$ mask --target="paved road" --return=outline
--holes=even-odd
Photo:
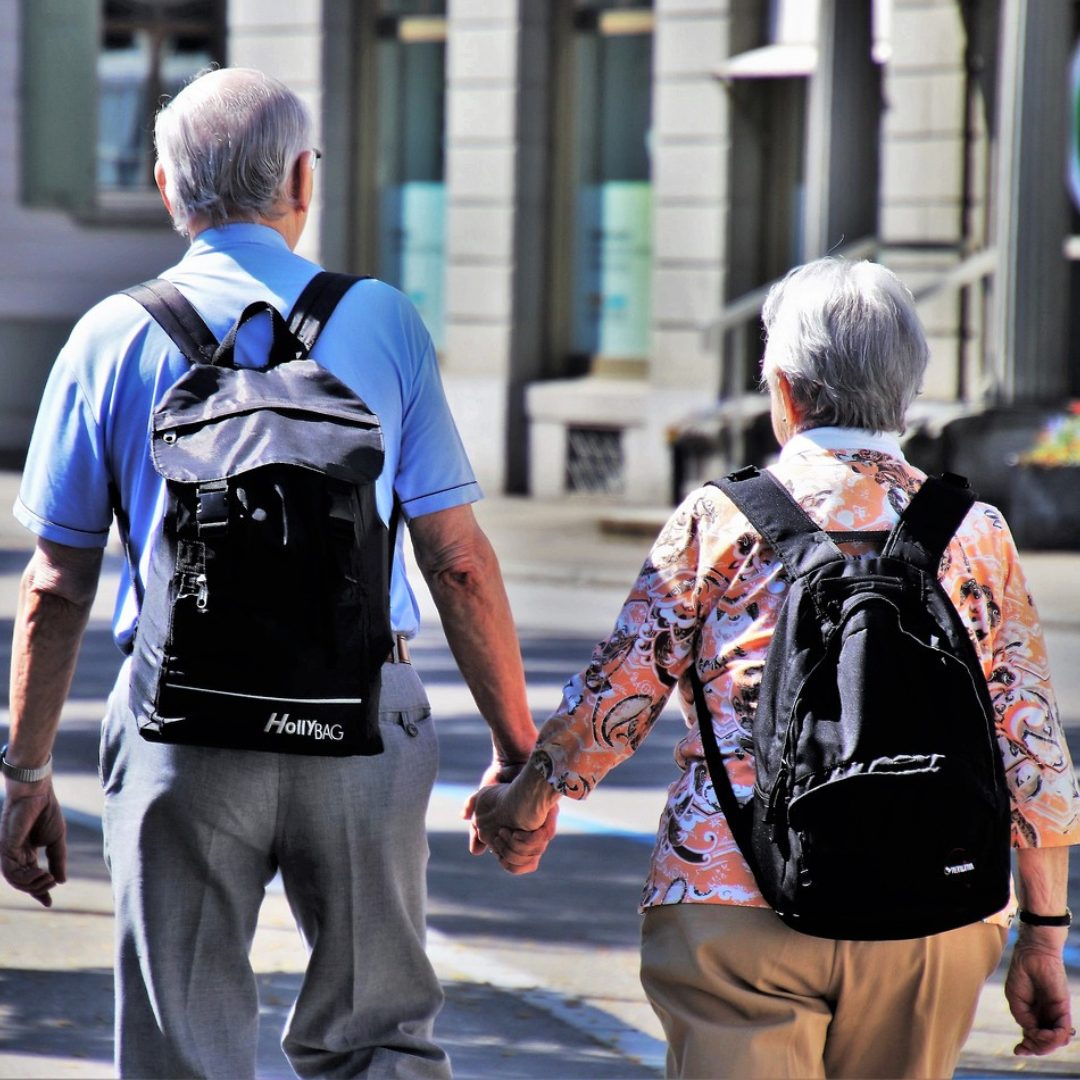
[[[669,713],[636,757],[612,774],[585,807],[568,806],[561,816],[561,833],[537,875],[511,879],[489,858],[470,858],[457,810],[488,754],[488,740],[437,631],[430,628],[413,653],[431,694],[439,729],[443,764],[431,812],[431,950],[449,999],[438,1029],[461,1077],[648,1077],[662,1074],[660,1030],[642,996],[636,975],[639,922],[635,910],[664,789],[675,773],[670,750],[681,722]],[[111,1074],[111,901],[100,853],[96,772],[97,721],[118,660],[108,636],[108,583],[91,624],[57,751],[58,785],[72,821],[72,878],[49,913],[10,891],[0,891],[0,1076],[106,1076]],[[587,660],[592,644],[608,627],[647,544],[639,538],[606,540],[596,529],[596,508],[574,504],[557,508],[495,499],[481,511],[504,559],[529,676],[530,701],[539,721],[557,702],[563,679]],[[254,952],[263,1011],[260,1077],[290,1076],[275,1040],[299,982],[303,956],[282,895],[272,890],[264,909]],[[1014,1028],[1004,1009],[999,975],[983,996],[975,1032],[965,1051],[960,1076],[988,1076],[1025,1072],[1080,1077],[1080,1054],[1046,1059],[1013,1059]],[[1039,566],[1052,590],[1051,647],[1071,726],[1080,732],[1080,673],[1071,661],[1080,645],[1077,615],[1061,579],[1080,580],[1080,558]],[[24,538],[0,530],[0,652],[7,649],[15,579],[26,558]],[[1075,985],[1080,990],[1080,936],[1070,952]],[[1074,867],[1073,897],[1080,897],[1080,867]]]

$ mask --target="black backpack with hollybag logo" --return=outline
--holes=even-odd
[[[963,479],[950,476],[926,479],[891,533],[824,533],[770,473],[748,468],[717,482],[783,562],[789,584],[764,665],[751,732],[756,781],[750,802],[739,805],[718,749],[703,688],[692,664],[690,674],[708,767],[719,803],[765,898],[784,922],[801,932],[836,939],[880,940],[926,936],[975,922],[1005,907],[1010,895],[1010,806],[987,685],[971,639],[936,575],[945,549],[975,500]],[[847,558],[836,543],[885,538],[880,554]]]
[[[164,520],[154,543],[133,649],[129,700],[142,735],[150,741],[333,756],[380,753],[377,718],[381,666],[390,652],[389,585],[392,543],[376,509],[375,482],[384,465],[380,421],[352,390],[308,356],[320,331],[356,277],[320,272],[299,297],[288,322],[266,301],[249,305],[220,344],[186,298],[163,278],[127,290],[158,322],[192,364],[153,410],[150,434],[152,463],[167,487]],[[237,367],[233,350],[239,330],[255,317],[270,317],[274,337],[264,368]]]

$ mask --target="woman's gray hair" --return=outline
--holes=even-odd
[[[289,180],[297,158],[313,145],[311,116],[302,101],[282,83],[254,69],[230,68],[201,73],[156,115],[155,142],[158,159],[165,171],[166,189],[176,230],[188,235],[193,225],[216,227],[231,221],[250,221],[280,216],[282,201],[290,201]]]
[[[868,261],[852,262],[828,256],[792,270],[770,290],[762,312],[767,337],[761,372],[771,387],[778,373],[783,373],[791,384],[794,400],[803,412],[799,426],[804,429],[831,425],[860,428],[880,432],[903,432],[908,407],[920,391],[930,352],[910,291],[889,269]]]

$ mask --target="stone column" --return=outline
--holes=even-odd
[[[656,0],[653,105],[653,307],[648,396],[643,429],[624,442],[628,491],[638,500],[664,502],[670,495],[672,466],[667,427],[694,411],[707,408],[716,401],[720,383],[719,356],[712,336],[704,332],[721,308],[726,294],[725,280],[730,139],[729,99],[713,72],[730,52],[731,6],[729,0]]]
[[[446,344],[443,370],[447,392],[480,481],[490,491],[525,489],[527,445],[523,406],[523,385],[539,371],[546,211],[547,72],[550,5],[530,0],[450,0],[448,5],[447,162],[448,206]]]
[[[965,235],[965,154],[975,163],[974,149],[965,146],[965,50],[968,40],[960,4],[954,0],[893,0],[891,54],[884,72],[885,107],[881,131],[880,236],[882,243],[880,258],[916,293],[954,266],[966,253],[964,244],[977,238]],[[965,329],[961,324],[958,294],[945,292],[920,303],[918,309],[932,350],[921,401],[946,402],[955,400],[961,380],[958,347]],[[969,220],[977,216],[971,208]]]
[[[1067,394],[1068,268],[1062,245],[1069,230],[1069,208],[1065,180],[1067,121],[1068,56],[1073,42],[1072,5],[1034,0],[1003,0],[1000,45],[996,234],[999,262],[995,284],[992,347],[998,349],[993,366],[999,396],[1004,403],[1043,402]]]

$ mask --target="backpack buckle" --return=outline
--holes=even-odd
[[[197,488],[196,521],[199,535],[225,528],[228,522],[228,484],[226,480],[201,483]]]
[[[749,465],[728,474],[727,479],[734,482],[739,482],[753,479],[759,475],[759,468]]]

